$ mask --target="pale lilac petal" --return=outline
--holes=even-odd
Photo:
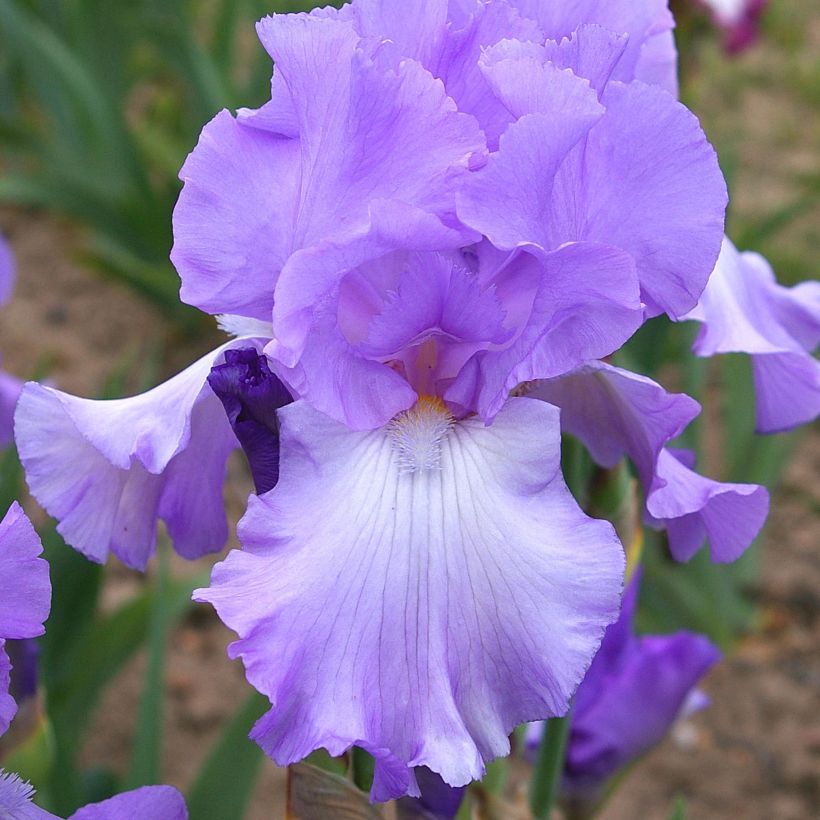
[[[661,89],[636,83],[627,86],[611,82],[601,96],[607,112],[561,167],[555,179],[548,226],[551,247],[572,240],[596,241],[620,247],[634,256],[649,315],[667,312],[676,318],[692,308],[702,292],[719,253],[727,194],[716,156],[694,116]]]
[[[16,277],[16,266],[13,254],[10,247],[5,239],[0,234],[0,305],[5,304],[10,297],[13,290]]]
[[[20,506],[15,501],[0,523],[0,637],[7,639],[32,638],[44,634],[43,623],[49,614],[51,589],[47,562],[39,557],[42,552],[42,542]]]
[[[540,382],[530,394],[560,408],[562,428],[581,439],[597,462],[610,468],[627,455],[635,465],[644,488],[647,512],[654,525],[667,528],[671,553],[677,560],[688,560],[709,538],[711,558],[719,562],[733,561],[750,545],[762,527],[768,511],[768,494],[765,488],[755,485],[722,483],[700,476],[675,458],[665,446],[669,441],[678,436],[699,411],[698,403],[683,394],[670,394],[650,379],[595,361],[562,378]]]
[[[0,449],[12,443],[14,436],[14,426],[13,421],[15,408],[23,385],[19,380],[0,369]]]
[[[161,785],[142,787],[131,791],[122,793],[101,802],[86,805],[70,816],[69,820],[187,820],[188,814],[184,799],[178,790],[170,786]]]
[[[770,433],[786,431],[813,421],[820,416],[820,361],[810,355],[796,354],[752,356],[752,364],[756,398],[757,432]]]
[[[708,357],[719,353],[742,352],[750,354],[752,358],[757,400],[757,428],[759,432],[778,432],[812,421],[820,414],[820,364],[811,355],[820,342],[820,282],[806,282],[789,289],[779,285],[771,268],[762,256],[752,253],[739,253],[726,237],[717,265],[697,306],[685,318],[700,321],[702,326],[693,348],[697,355]]]
[[[298,347],[301,339],[290,315],[307,309],[349,269],[368,257],[399,247],[426,247],[437,242],[458,242],[464,232],[445,230],[440,219],[452,210],[450,178],[466,171],[471,155],[483,149],[483,139],[473,119],[458,113],[439,82],[411,59],[392,67],[387,56],[358,49],[359,39],[351,22],[313,15],[273,15],[258,24],[259,37],[275,61],[280,88],[289,92],[299,137],[290,139],[239,123],[222,114],[209,127],[182,172],[187,184],[175,213],[175,260],[183,280],[183,298],[207,310],[238,313],[263,318],[272,305],[273,289],[286,260],[301,249],[283,275],[276,302],[282,328],[276,334]]]
[[[481,55],[486,49],[504,40],[523,44],[542,41],[542,36],[534,21],[522,17],[511,3],[500,0],[494,2],[475,4],[470,8],[468,17],[457,24],[446,39],[437,65],[429,69],[444,82],[448,95],[456,101],[459,110],[475,116],[486,136],[490,148],[497,147],[499,137],[509,123],[509,112],[491,91],[480,64]]]
[[[667,442],[681,434],[685,428],[700,413],[700,405],[686,394],[668,394],[661,386],[649,378],[600,362],[589,362],[564,377],[539,383],[531,394],[560,408],[562,429],[580,439],[589,450],[594,460],[602,466],[612,468],[627,455],[635,465],[647,493],[655,485],[655,468],[658,457]]]
[[[509,345],[498,351],[482,351],[475,355],[445,394],[447,401],[466,410],[475,410],[488,421],[500,409],[510,392],[520,383],[566,373],[587,359],[607,355],[622,345],[641,324],[643,317],[633,262],[630,256],[616,249],[588,243],[570,244],[540,259],[521,260],[523,265],[536,269],[538,282],[529,317],[523,323],[519,334]],[[499,282],[499,294],[504,302],[504,288],[520,286],[520,281],[514,279],[507,283]]]
[[[574,31],[572,36],[559,41],[549,40],[545,43],[543,59],[548,60],[556,66],[564,69],[569,68],[578,76],[588,79],[592,87],[600,94],[612,78],[616,68],[626,52],[629,40],[628,36],[596,25],[585,25]]]
[[[22,780],[18,775],[0,769],[0,817],[10,820],[61,820],[56,816],[42,809],[32,802],[35,792],[34,788],[27,782]]]
[[[671,81],[675,74],[677,56],[670,34],[675,22],[668,8],[668,0],[574,0],[570,2],[545,2],[541,0],[512,0],[523,16],[536,20],[547,39],[558,40],[569,37],[584,24],[597,24],[615,33],[629,35],[625,56],[619,63],[614,79],[627,82],[637,79],[645,80],[648,75],[663,81],[665,90],[676,93],[676,84]],[[658,72],[659,65],[664,68]]]
[[[426,766],[453,786],[481,776],[487,760],[509,751],[508,732],[521,721],[565,713],[571,694],[617,609],[624,561],[622,549],[609,524],[584,517],[560,477],[558,412],[539,401],[511,399],[490,428],[474,417],[454,424],[440,406],[422,404],[386,429],[357,434],[298,402],[280,411],[282,455],[280,484],[264,497],[253,497],[239,533],[246,551],[234,551],[215,569],[211,588],[196,592],[197,599],[211,601],[226,624],[241,636],[229,653],[244,660],[249,681],[271,699],[272,708],[251,734],[280,765],[296,761],[322,746],[337,755],[354,743],[370,750],[379,761],[372,797],[382,800],[418,791],[412,767]]]
[[[549,220],[553,205],[553,186],[557,171],[570,150],[605,113],[588,82],[547,64],[541,65],[529,58],[514,61],[502,60],[487,67],[487,77],[502,86],[508,93],[504,100],[520,115],[524,105],[533,104],[537,112],[523,115],[502,135],[499,151],[491,156],[486,167],[473,173],[457,198],[458,215],[464,222],[482,233],[498,248],[536,247],[547,251],[554,248],[549,231]]]
[[[767,517],[769,505],[769,494],[765,488],[757,485],[721,483],[699,475],[680,461],[676,452],[665,449],[660,453],[656,467],[656,487],[647,499],[647,510],[654,525],[664,526],[667,530],[670,552],[679,561],[689,560],[708,539],[712,561],[726,563],[738,559],[758,535]]]
[[[222,495],[227,457],[238,444],[220,402],[205,382],[213,364],[220,361],[225,348],[261,344],[261,340],[236,339],[203,357],[180,374],[144,394],[126,399],[98,401],[75,397],[36,383],[26,384],[16,412],[17,445],[31,491],[49,513],[59,520],[58,529],[66,541],[92,560],[104,563],[110,550],[129,566],[144,570],[155,546],[158,519],[164,519],[176,551],[188,559],[221,549],[228,537]]]
[[[203,130],[197,146],[187,159],[180,172],[184,185],[173,215],[174,245],[171,256],[182,280],[181,299],[211,313],[234,313],[270,320],[276,278],[290,251],[294,200],[298,195],[300,154],[298,141],[266,133],[236,122],[227,111],[221,111]]]
[[[474,173],[457,198],[459,217],[486,236],[499,248],[534,247],[549,250],[571,241],[594,241],[620,248],[634,256],[645,302],[651,315],[666,311],[677,317],[694,307],[714,266],[722,236],[726,190],[714,152],[692,114],[662,90],[641,84],[609,83],[601,96],[602,108],[588,82],[533,56],[497,60],[490,52],[485,70],[497,94],[518,119],[502,136],[499,151],[491,156],[486,167]]]
[[[14,700],[8,694],[11,665],[5,649],[5,639],[33,638],[44,633],[44,622],[49,615],[51,600],[51,589],[48,563],[39,557],[42,552],[42,542],[18,503],[14,502],[0,523],[0,735],[5,732],[16,711]]]

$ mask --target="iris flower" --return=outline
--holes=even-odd
[[[603,463],[629,454],[647,489],[647,518],[669,529],[675,554],[685,559],[709,537],[715,558],[729,561],[746,547],[766,516],[765,490],[747,485],[722,485],[699,476],[666,445],[698,411],[692,401],[599,361],[618,350],[646,319],[663,313],[680,320],[695,310],[720,253],[727,194],[714,152],[692,114],[677,100],[671,14],[662,0],[595,2],[356,0],[348,6],[262,19],[257,33],[275,63],[270,101],[257,110],[222,111],[208,124],[180,173],[185,185],[174,215],[174,261],[181,276],[183,300],[217,316],[234,338],[155,390],[133,398],[98,403],[35,384],[26,386],[16,414],[18,446],[32,492],[57,519],[65,540],[97,562],[113,552],[132,567],[145,568],[162,518],[178,553],[191,558],[222,548],[227,532],[221,494],[227,456],[242,444],[258,488],[238,529],[242,546],[215,568],[210,588],[197,592],[239,636],[229,652],[244,661],[248,679],[272,704],[251,735],[278,764],[287,765],[323,746],[334,756],[357,744],[376,757],[373,800],[420,794],[414,770],[423,766],[456,787],[482,776],[487,761],[509,751],[508,735],[516,724],[562,714],[619,608],[625,557],[611,524],[587,517],[572,499],[560,471],[560,428],[577,432]],[[588,383],[593,407],[570,399]]]

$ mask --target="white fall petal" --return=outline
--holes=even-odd
[[[416,790],[412,767],[425,765],[456,786],[481,776],[487,761],[509,751],[508,734],[520,722],[563,714],[598,645],[605,627],[617,616],[624,568],[623,550],[610,524],[586,517],[568,491],[561,474],[558,409],[539,401],[516,397],[509,401],[489,427],[475,417],[455,422],[437,400],[424,401],[379,431],[355,432],[299,402],[281,410],[281,471],[279,484],[263,497],[254,497],[239,529],[244,551],[233,551],[214,571],[212,586],[194,595],[214,604],[222,620],[240,636],[230,653],[243,659],[250,682],[271,699],[272,708],[251,734],[280,765],[290,764],[322,746],[335,756],[356,743],[378,758],[372,797],[380,801]]]

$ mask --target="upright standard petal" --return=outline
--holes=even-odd
[[[674,24],[674,19],[668,7],[668,0],[574,0],[570,2],[545,2],[541,0],[511,0],[523,15],[537,21],[543,33],[548,39],[557,40],[568,38],[584,24],[597,24],[615,33],[628,35],[626,54],[619,64],[614,79],[625,82],[639,80],[657,82],[667,91],[673,94],[677,92],[676,72],[677,54],[671,34]]]
[[[757,403],[757,432],[769,433],[786,430],[812,421],[820,415],[820,363],[811,355],[820,343],[820,282],[806,282],[789,289],[779,285],[771,268],[763,257],[754,253],[739,253],[729,239],[725,238],[718,263],[696,308],[683,318],[701,321],[702,327],[694,345],[695,354],[706,357],[726,352],[744,352],[752,357]]]
[[[41,558],[42,544],[36,532],[19,505],[15,502],[0,523],[0,734],[5,732],[16,711],[16,705],[8,693],[10,665],[4,646],[5,640],[33,638],[44,633],[44,623],[50,611],[51,593],[48,563]]]
[[[245,550],[233,552],[215,568],[211,588],[195,592],[196,598],[213,603],[223,621],[240,635],[229,653],[244,660],[249,681],[271,699],[272,708],[251,734],[281,766],[300,759],[321,746],[336,756],[354,744],[367,748],[378,760],[372,795],[377,801],[418,792],[412,768],[423,765],[456,787],[482,775],[486,761],[509,751],[508,732],[521,721],[565,713],[571,695],[618,606],[625,556],[610,524],[585,517],[573,500],[560,476],[558,411],[530,399],[511,399],[489,428],[475,417],[455,422],[439,401],[426,399],[382,429],[358,434],[298,402],[281,410],[282,461],[279,485],[267,495],[253,499],[239,530]]]
[[[89,804],[72,814],[68,820],[187,820],[188,813],[184,798],[176,788],[164,785],[147,786],[119,794],[101,802]]]
[[[207,127],[181,174],[186,184],[175,213],[175,245],[173,257],[183,280],[182,298],[208,311],[237,313],[265,319],[271,312],[274,289],[281,274],[276,301],[277,337],[297,350],[304,341],[304,316],[316,299],[333,287],[344,272],[364,260],[399,247],[426,249],[457,245],[465,232],[448,228],[441,221],[453,210],[450,179],[466,171],[473,153],[483,150],[483,138],[473,118],[459,113],[442,86],[419,63],[408,59],[396,65],[377,49],[359,48],[359,38],[349,21],[309,15],[274,15],[259,23],[259,37],[275,61],[280,83],[290,96],[299,137],[288,138],[238,123],[223,113]]]
[[[59,522],[58,529],[68,543],[92,560],[103,563],[111,550],[128,566],[144,570],[155,546],[158,519],[164,520],[177,553],[190,559],[221,549],[228,537],[222,494],[227,457],[238,444],[221,404],[205,381],[213,364],[221,362],[225,350],[236,346],[261,345],[262,340],[237,339],[213,351],[170,380],[144,394],[132,398],[100,401],[78,398],[35,383],[26,384],[16,412],[16,438],[31,493]]]
[[[665,311],[676,318],[695,307],[719,254],[727,192],[715,154],[694,116],[663,90],[638,83],[609,82],[599,98],[586,80],[537,59],[529,50],[517,59],[489,60],[486,70],[494,89],[518,120],[507,129],[486,167],[475,171],[456,200],[459,217],[502,249],[533,246],[549,251],[572,241],[597,242],[622,249],[634,258],[644,301],[651,316]]]
[[[665,447],[668,442],[679,435],[700,410],[698,403],[684,394],[669,394],[653,380],[595,361],[562,378],[539,382],[531,394],[561,408],[561,428],[581,439],[599,465],[611,467],[627,454],[635,464],[645,491],[647,512],[652,523],[667,528],[670,550],[677,560],[687,560],[709,539],[712,559],[719,562],[733,561],[750,545],[762,527],[768,511],[768,492],[758,485],[720,483],[699,475],[675,459]]]

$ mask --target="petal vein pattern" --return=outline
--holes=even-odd
[[[587,518],[575,504],[560,475],[558,410],[530,399],[511,399],[489,428],[474,416],[439,431],[440,458],[409,464],[400,457],[391,428],[357,434],[299,402],[280,411],[282,452],[281,481],[269,494],[253,498],[239,529],[244,551],[234,551],[214,571],[211,588],[195,592],[195,598],[213,603],[223,621],[240,635],[229,653],[244,660],[249,681],[270,698],[273,707],[251,734],[281,766],[300,759],[322,746],[335,756],[355,743],[370,750],[378,760],[372,795],[377,801],[417,792],[412,767],[425,765],[453,786],[481,777],[486,762],[509,751],[508,732],[522,721],[563,714],[607,626],[617,615],[624,565],[623,550],[609,523]]]

